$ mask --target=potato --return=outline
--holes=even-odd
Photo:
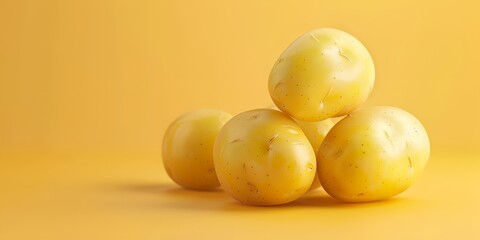
[[[214,144],[214,163],[216,172],[222,188],[231,196],[244,204],[253,205],[275,205],[290,202],[302,196],[309,188],[316,174],[316,161],[314,151],[307,138],[295,121],[282,112],[270,109],[258,109],[245,112],[233,117],[220,131]]]
[[[317,152],[319,148],[325,137],[329,131],[334,125],[333,119],[326,119],[321,121],[315,122],[307,122],[299,120],[295,120],[302,130],[306,136],[313,148],[315,153]],[[315,175],[315,178],[310,188],[311,191],[318,188],[322,185],[319,180],[318,175]]]
[[[202,109],[185,114],[174,121],[168,128],[165,134],[163,144],[163,161],[166,171],[172,180],[178,184],[186,188],[200,190],[210,190],[218,187],[219,183],[214,169],[213,160],[213,147],[214,141],[220,129],[232,116],[225,112],[219,110],[207,109]]]
[[[338,118],[331,118],[320,121],[314,122],[307,122],[296,119],[294,119],[295,121],[300,127],[306,136],[313,148],[315,153],[317,152],[323,140],[329,131],[339,120]],[[315,190],[321,186],[320,180],[319,182],[318,174],[316,174],[313,182],[309,189],[310,190]],[[280,110],[274,105],[267,108],[271,109]]]
[[[406,190],[422,173],[429,158],[430,149],[429,138],[422,124],[411,114],[401,109],[393,107],[371,107],[355,111],[343,119],[330,130],[317,153],[318,173],[321,183],[326,192],[336,199],[347,202],[362,202],[380,200],[394,196]]]
[[[268,85],[270,95],[276,106],[281,110],[297,119],[305,121],[320,121],[328,118],[342,116],[349,113],[365,101],[373,89],[375,74],[373,60],[365,47],[354,37],[337,29],[322,28],[306,33],[293,42],[281,55],[271,70]]]

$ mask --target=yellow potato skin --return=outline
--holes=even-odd
[[[334,126],[334,122],[330,119],[326,119],[321,121],[315,122],[307,122],[299,120],[296,120],[297,123],[303,131],[311,144],[315,152],[318,151],[319,148],[325,137],[333,126]]]
[[[366,48],[355,38],[349,34],[339,30],[327,28],[321,28],[306,33],[293,42],[281,55],[274,65],[270,74],[268,85],[269,92],[273,101],[278,108],[296,119],[304,121],[320,121],[328,118],[342,116],[349,113],[365,101],[371,93],[374,84],[375,72],[373,61]]]
[[[322,144],[317,154],[318,172],[321,183],[326,192],[336,199],[347,202],[363,202],[380,200],[395,196],[408,188],[418,177],[422,172],[429,158],[430,150],[429,138],[422,124],[411,114],[401,109],[393,107],[371,107],[358,110],[345,117],[330,130]]]
[[[215,139],[218,133],[223,126],[232,116],[225,112],[219,110],[209,109],[201,109],[185,114],[174,121],[168,128],[164,136],[162,153],[164,166],[167,173],[174,182],[186,188],[198,190],[211,190],[216,188],[220,185],[217,178],[214,168],[213,159],[213,147]]]
[[[325,137],[329,131],[334,125],[334,121],[331,119],[326,119],[321,121],[315,122],[307,122],[299,120],[295,120],[300,127],[303,131],[313,148],[315,153],[317,152],[319,148]],[[310,188],[311,191],[318,188],[322,185],[319,180],[318,175],[315,175],[315,178]]]
[[[270,109],[257,109],[242,113],[233,117],[220,131],[214,144],[214,159],[215,169],[222,188],[231,196],[244,204],[253,205],[275,205],[290,202],[302,196],[309,188],[316,173],[316,161],[314,151],[305,135],[295,121],[282,112]]]

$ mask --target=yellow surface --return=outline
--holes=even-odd
[[[471,153],[480,147],[480,86],[478,66],[480,51],[480,4],[476,1],[367,0],[363,1],[255,1],[71,0],[0,0],[0,239],[166,239],[173,234],[223,238],[227,237],[244,238],[258,234],[265,237],[291,237],[296,233],[318,239],[326,236],[360,238],[373,237],[470,239],[479,238],[479,155]],[[217,108],[235,114],[241,111],[272,105],[267,88],[267,79],[274,62],[291,41],[303,33],[318,27],[338,28],[354,35],[369,49],[376,66],[376,84],[367,105],[394,105],[413,113],[426,127],[432,142],[432,159],[420,181],[393,201],[356,205],[338,205],[321,192],[284,207],[258,208],[241,206],[220,192],[211,193],[189,192],[177,188],[166,178],[161,162],[161,141],[167,125],[183,112],[202,107]],[[440,151],[454,151],[451,155]]]
[[[443,153],[434,155],[422,178],[411,188],[399,196],[387,201],[358,204],[340,204],[321,191],[312,193],[290,204],[274,207],[254,207],[241,205],[221,191],[213,192],[200,192],[185,190],[174,185],[163,172],[158,156],[126,155],[122,156],[106,155],[84,156],[74,155],[1,155],[12,163],[2,166],[0,178],[0,239],[407,239],[480,239],[480,200],[478,167],[480,154]]]

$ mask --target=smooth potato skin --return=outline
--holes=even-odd
[[[303,131],[311,144],[315,152],[317,152],[319,148],[325,137],[333,126],[334,126],[334,122],[330,119],[326,119],[321,121],[315,122],[307,122],[299,120],[296,120],[297,123]]]
[[[349,34],[336,29],[322,28],[306,33],[293,42],[281,55],[273,67],[269,78],[268,89],[273,101],[278,108],[296,119],[307,121],[320,121],[328,118],[342,116],[355,109],[367,99],[371,92],[374,84],[375,72],[373,61],[366,48],[355,38]]]
[[[392,107],[371,107],[355,111],[343,119],[333,127],[327,135],[317,154],[318,172],[321,183],[326,192],[336,199],[347,202],[363,202],[380,200],[395,196],[408,188],[418,177],[422,172],[429,158],[430,150],[429,139],[425,129],[417,119],[409,113],[401,109]]]
[[[163,149],[162,153],[164,166],[171,179],[178,184],[186,188],[198,190],[211,190],[216,188],[220,185],[214,170],[213,159],[213,146],[215,138],[223,125],[233,116],[220,110],[208,109],[201,109],[186,114],[178,118],[170,125],[165,134],[163,144]]]
[[[290,202],[302,196],[309,188],[316,173],[316,163],[314,151],[301,129],[292,119],[282,112],[270,109],[258,109],[245,112],[233,117],[222,129],[218,135],[214,147],[214,159],[215,169],[222,188],[231,196],[244,204],[253,205],[275,205]]]
[[[313,148],[316,153],[324,139],[327,134],[334,125],[334,121],[331,119],[326,119],[321,121],[315,122],[307,122],[299,120],[295,120],[302,130],[308,139]],[[321,185],[317,174],[310,188],[312,190],[319,188]]]

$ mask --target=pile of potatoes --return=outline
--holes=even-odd
[[[166,131],[163,143],[163,160],[166,171],[173,181],[185,188],[199,190],[211,190],[220,186],[224,191],[237,200],[247,205],[274,205],[287,203],[296,200],[308,191],[322,186],[329,195],[343,202],[363,202],[385,199],[396,195],[407,189],[421,174],[429,158],[430,148],[428,136],[422,124],[410,113],[395,107],[359,107],[369,96],[374,86],[375,72],[372,58],[362,43],[349,34],[335,29],[323,28],[308,32],[298,38],[283,52],[274,65],[269,78],[268,87],[270,95],[277,108],[254,109],[234,116],[220,110],[204,109],[188,113],[175,120]]]

